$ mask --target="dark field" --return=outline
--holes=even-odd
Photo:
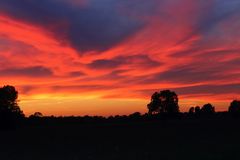
[[[229,118],[216,118],[170,119],[150,120],[146,121],[142,120],[115,121],[93,122],[83,123],[82,121],[74,120],[68,120],[48,121],[40,120],[34,123],[30,122],[14,130],[0,131],[1,140],[0,145],[0,160],[86,160],[90,159],[99,160],[101,159],[106,160],[135,160],[168,159],[203,160],[240,159],[240,119],[228,117]]]

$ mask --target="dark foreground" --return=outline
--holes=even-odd
[[[240,118],[208,118],[164,119],[147,121],[139,120],[133,120],[114,122],[108,121],[96,123],[83,123],[72,120],[63,122],[59,121],[38,121],[33,123],[28,122],[28,124],[14,130],[0,131],[0,160],[92,160],[146,160],[157,159],[170,160],[174,159],[195,160],[227,160],[240,159]]]

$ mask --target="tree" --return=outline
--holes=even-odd
[[[137,119],[141,118],[141,113],[140,112],[136,112],[131,114],[130,113],[129,118],[135,119]]]
[[[151,97],[151,101],[147,106],[147,107],[149,111],[148,113],[150,114],[155,113],[159,113],[160,111],[160,104],[161,106],[160,102],[161,104],[159,97],[160,96],[158,92],[155,92]]]
[[[210,103],[203,105],[203,107],[201,109],[201,113],[206,114],[211,114],[215,113],[215,107],[211,104]]]
[[[178,101],[178,97],[176,93],[169,90],[164,90],[159,92],[156,92],[154,93],[151,98],[151,102],[147,105],[149,110],[149,114],[156,113],[167,113],[171,114],[174,113],[178,113],[179,111]]]
[[[190,107],[189,111],[189,115],[190,113],[191,115],[194,114],[194,110],[195,108],[194,107]]]
[[[34,114],[29,117],[32,118],[42,118],[43,116],[44,115],[40,112],[35,112]]]
[[[171,113],[175,113],[179,112],[178,99],[178,97],[176,93],[169,90],[163,90],[165,91],[161,91],[160,93],[161,109],[159,109],[163,112]]]
[[[240,113],[240,101],[236,100],[233,100],[230,105],[228,110],[230,114],[231,113],[236,114],[236,113]]]
[[[195,110],[195,114],[199,114],[201,112],[201,108],[198,106],[197,106],[193,109]]]
[[[7,85],[8,86],[2,86],[4,87],[0,88],[0,119],[1,123],[5,124],[13,122],[24,117],[24,115],[17,103],[18,93],[15,87]]]

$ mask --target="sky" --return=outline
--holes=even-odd
[[[240,98],[240,0],[210,0],[204,1],[182,0],[70,0],[0,0],[0,86],[8,84],[15,86],[19,92],[19,103],[26,116],[38,111],[46,115],[101,115],[105,116],[129,114],[135,112],[147,113],[147,105],[153,92],[168,89],[175,91],[180,99],[180,111],[187,111],[190,106],[202,105],[211,102],[219,111],[226,110],[232,100]]]

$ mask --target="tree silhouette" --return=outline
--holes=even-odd
[[[17,89],[16,91],[15,87],[7,85],[1,88],[0,89],[0,124],[4,124],[6,125],[9,123],[11,123],[24,117],[24,115],[22,111],[20,109],[17,102],[18,94]]]
[[[151,102],[147,105],[149,110],[149,114],[156,113],[167,113],[171,114],[174,113],[178,113],[179,111],[178,101],[178,97],[176,93],[169,90],[164,90],[159,92],[156,92],[154,93],[151,98]]]
[[[43,116],[44,115],[40,112],[36,112],[30,116],[28,117],[33,118],[42,118]]]
[[[169,90],[165,90],[160,92],[161,108],[162,112],[172,113],[176,113],[179,112],[178,99],[178,97],[176,93]]]
[[[211,104],[210,103],[203,105],[203,107],[201,109],[201,113],[206,114],[211,114],[215,113],[215,107]]]
[[[131,114],[130,113],[129,118],[134,119],[140,119],[141,117],[141,113],[140,112],[136,112]]]
[[[230,112],[228,113],[239,114],[240,112],[240,101],[236,100],[233,100],[230,105],[228,111]]]
[[[193,109],[195,110],[195,114],[199,114],[201,112],[201,108],[198,106],[197,106]]]
[[[194,112],[195,108],[194,107],[190,107],[189,111],[189,115],[190,113],[191,115],[195,113]]]
[[[159,113],[160,111],[160,104],[161,106],[160,102],[161,103],[159,98],[160,96],[158,92],[155,92],[151,97],[151,102],[147,105],[149,112],[149,114],[155,113]]]

